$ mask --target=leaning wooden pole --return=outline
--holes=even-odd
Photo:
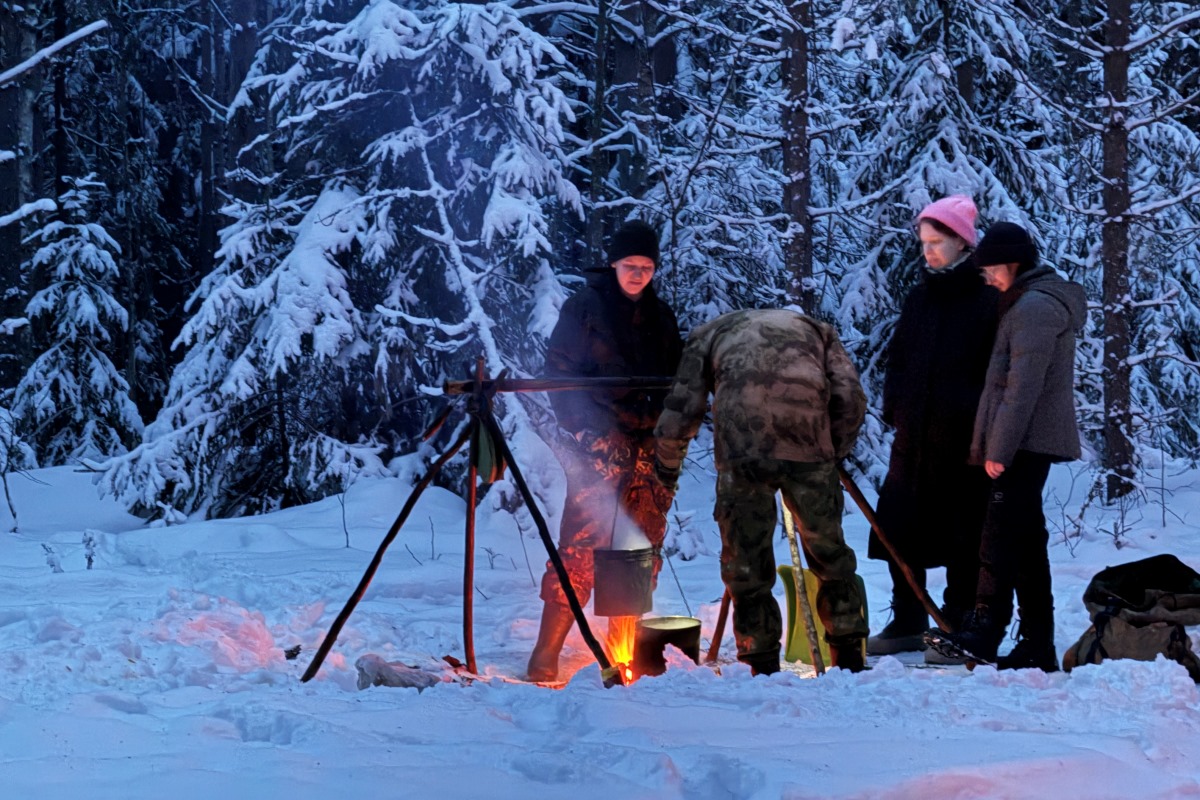
[[[623,682],[620,671],[613,667],[601,645],[592,632],[564,565],[549,532],[548,526],[515,460],[502,431],[491,412],[489,405],[486,401],[478,416],[512,473],[513,480],[524,500],[545,547],[569,606],[585,642],[600,666],[604,686],[609,687]]]
[[[329,630],[301,679],[305,683],[315,676],[328,653],[334,644],[340,631],[363,596],[377,570],[388,547],[396,537],[414,508],[420,496],[447,461],[455,455],[468,440],[472,434],[473,425],[468,425],[457,441],[433,463],[427,472],[414,487],[402,509],[382,541],[362,578]]]
[[[861,510],[871,526],[880,542],[884,547],[893,561],[899,568],[908,583],[938,627],[947,632],[954,632],[956,628],[947,621],[922,584],[916,578],[912,570],[900,555],[892,543],[886,536],[880,526],[873,509],[844,467],[838,466],[838,472],[842,485]]]

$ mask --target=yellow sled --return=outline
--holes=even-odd
[[[777,571],[784,585],[787,607],[786,643],[784,649],[784,658],[789,662],[799,662],[812,665],[803,616],[796,607],[796,585],[794,569],[791,565],[778,566]],[[803,571],[804,582],[809,605],[816,616],[819,579],[806,567]],[[819,618],[815,618],[821,656],[826,667],[830,664],[829,646],[825,639],[823,627]],[[863,603],[863,618],[867,619],[867,596],[862,578],[856,575],[859,590]],[[866,656],[866,642],[865,637],[862,644],[864,660]]]

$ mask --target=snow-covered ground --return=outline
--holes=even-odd
[[[88,475],[58,468],[9,478],[21,528],[0,538],[0,785],[10,798],[328,798],[332,797],[569,798],[1078,797],[1100,798],[1200,796],[1200,694],[1183,669],[1172,662],[1115,662],[1059,673],[911,669],[889,657],[861,675],[832,671],[819,679],[792,671],[757,679],[736,663],[716,672],[675,659],[665,675],[606,690],[577,632],[572,634],[564,662],[579,671],[562,691],[509,682],[439,683],[429,689],[357,688],[356,659],[368,653],[438,672],[447,653],[460,657],[464,502],[446,491],[430,490],[422,499],[316,679],[301,684],[300,676],[409,492],[401,481],[360,481],[343,497],[255,518],[148,528],[97,496]],[[1089,624],[1080,597],[1089,577],[1105,566],[1168,551],[1200,568],[1200,473],[1165,474],[1165,486],[1135,515],[1089,513],[1083,535],[1069,542],[1055,530],[1052,549],[1060,652]],[[479,532],[475,638],[480,672],[508,677],[523,671],[541,608],[533,580],[546,560],[538,539],[521,537],[512,518],[484,503]],[[687,473],[678,504],[703,552],[663,572],[655,612],[702,617],[707,648],[721,593],[709,479]],[[1082,487],[1065,467],[1054,468],[1048,514],[1055,527],[1083,504]],[[888,578],[883,563],[861,560],[875,630],[887,622]],[[850,507],[846,535],[858,552],[865,552],[867,523]]]

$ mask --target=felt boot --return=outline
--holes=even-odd
[[[530,681],[541,682],[555,681],[558,677],[558,659],[567,636],[575,620],[569,608],[558,603],[548,602],[544,606],[537,640],[528,664],[527,676]]]

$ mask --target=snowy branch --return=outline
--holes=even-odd
[[[1186,201],[1193,197],[1200,195],[1200,184],[1193,184],[1184,192],[1174,197],[1160,199],[1130,208],[1128,212],[1132,215],[1144,216],[1151,215],[1161,210]]]
[[[56,210],[58,206],[52,199],[44,198],[25,205],[8,215],[0,216],[0,227],[4,227],[39,212]]]
[[[1148,117],[1131,121],[1127,123],[1126,128],[1131,131],[1160,121],[1170,116],[1175,112],[1183,108],[1195,106],[1200,100],[1200,90],[1190,96],[1178,101]]]
[[[1142,39],[1129,42],[1123,49],[1127,52],[1136,52],[1152,44],[1189,25],[1200,22],[1200,10],[1196,10],[1172,21],[1155,27],[1154,32]]]
[[[0,74],[0,88],[4,87],[23,74],[35,68],[44,61],[53,57],[61,51],[94,33],[108,27],[108,21],[100,20],[90,24],[44,48],[25,61]]]
[[[203,92],[198,84],[183,68],[178,62],[171,59],[179,74],[187,84],[194,97],[214,116],[217,121],[228,122],[229,109],[221,104],[213,98]]]

